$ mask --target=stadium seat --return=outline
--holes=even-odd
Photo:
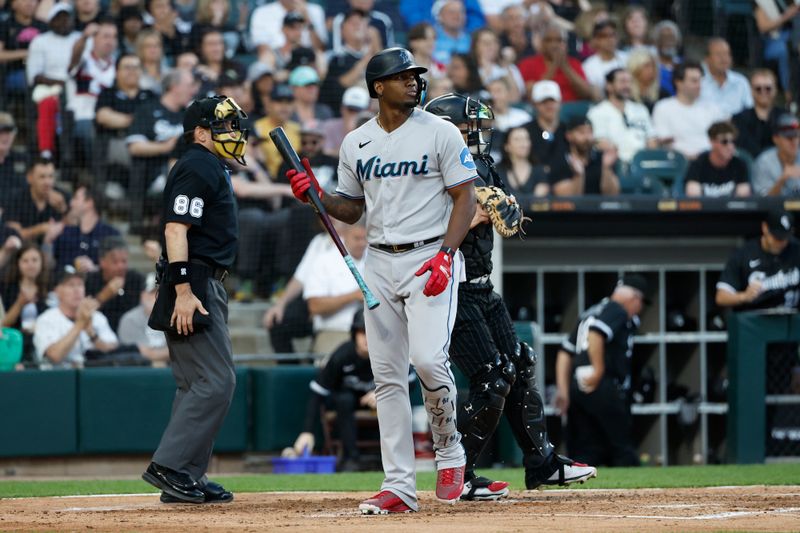
[[[576,117],[585,117],[593,103],[590,101],[575,101],[569,102],[562,103],[560,113],[560,122],[566,124]]]
[[[753,158],[747,150],[737,149],[735,156],[743,160],[747,167],[747,173],[748,181],[752,186],[753,174],[753,168],[754,162]]]
[[[659,195],[660,196],[682,196],[684,178],[688,163],[683,155],[673,150],[655,149],[647,149],[637,152],[631,162],[629,170],[629,178],[630,182],[626,184],[630,192]]]

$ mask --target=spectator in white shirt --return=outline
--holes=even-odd
[[[590,109],[588,117],[592,124],[595,137],[601,145],[606,144],[604,148],[615,147],[622,162],[629,163],[637,151],[647,148],[655,148],[657,144],[650,115],[645,105],[631,101],[632,89],[632,75],[624,69],[614,69],[606,75],[606,89],[607,99]]]
[[[705,63],[705,72],[702,80],[701,99],[705,102],[714,104],[729,116],[735,115],[744,109],[750,108],[754,105],[749,83],[745,76],[731,70],[732,62],[730,47],[724,38],[713,38],[708,42]]]
[[[73,45],[80,38],[80,33],[73,31],[73,9],[69,3],[61,2],[53,5],[48,14],[47,20],[50,30],[34,38],[30,45],[26,67],[27,86],[33,87],[31,98],[37,106],[37,138],[39,152],[46,157],[51,157],[56,150],[56,141],[57,119],[59,111],[59,97],[69,76],[69,67]]]
[[[598,100],[602,98],[604,91],[606,74],[615,68],[626,68],[627,54],[618,49],[619,42],[617,25],[611,18],[598,21],[594,26],[592,32],[592,46],[596,52],[582,63],[582,67],[587,80],[592,86],[595,94],[593,99]]]
[[[310,265],[306,279],[303,283],[303,297],[308,303],[309,312],[312,317],[314,336],[311,351],[316,354],[324,356],[329,354],[343,342],[349,338],[353,315],[359,309],[363,307],[363,296],[357,284],[336,248],[329,248],[327,254]],[[360,223],[346,227],[341,236],[357,267],[363,269],[367,245],[365,224]]]
[[[708,128],[715,122],[730,118],[714,104],[700,101],[702,72],[702,67],[697,63],[687,61],[676,66],[673,74],[676,96],[658,101],[653,112],[653,123],[657,137],[662,144],[680,152],[689,159],[694,159],[700,153],[710,149],[710,143],[707,134]]]
[[[33,340],[37,359],[42,367],[70,368],[83,366],[86,351],[92,349],[108,352],[118,347],[118,340],[104,315],[98,311],[99,302],[93,298],[85,297],[84,277],[73,268],[68,266],[60,272],[55,289],[55,293],[58,299],[58,306],[50,309],[39,315],[36,322]]]
[[[285,38],[281,30],[285,16],[289,11],[297,12],[312,24],[304,30],[301,42],[303,46],[312,47],[317,50],[325,49],[328,38],[324,11],[321,6],[304,0],[278,0],[258,7],[254,10],[250,21],[250,35],[252,45],[257,47],[260,56],[263,52],[265,47],[273,50],[282,47]]]
[[[80,37],[73,46],[70,67],[71,80],[67,88],[67,108],[73,112],[75,123],[74,133],[79,145],[76,147],[80,156],[79,163],[89,166],[93,151],[95,110],[98,97],[102,90],[113,86],[115,81],[115,54],[118,42],[116,21],[112,18],[103,16],[95,23],[89,23]]]

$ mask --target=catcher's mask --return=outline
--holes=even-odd
[[[476,99],[464,95],[453,93],[448,93],[432,100],[425,105],[424,109],[456,125],[467,124],[467,130],[461,133],[466,135],[466,144],[475,156],[490,152],[494,131],[492,125],[494,118],[493,110],[486,104]]]
[[[241,120],[246,119],[247,115],[232,98],[222,95],[217,95],[193,102],[187,110],[184,120],[184,131],[191,131],[198,126],[210,129],[215,149],[219,155],[225,158],[232,158],[241,164],[247,165],[244,159],[249,131],[241,128]]]

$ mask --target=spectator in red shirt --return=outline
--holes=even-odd
[[[565,32],[558,25],[550,25],[544,31],[542,37],[541,53],[523,60],[518,63],[519,70],[526,84],[527,94],[530,95],[533,84],[542,80],[553,80],[560,86],[563,103],[578,100],[590,100],[592,96],[592,90],[584,74],[580,61],[567,55],[567,41]]]

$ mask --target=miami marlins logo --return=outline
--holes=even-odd
[[[427,166],[428,160],[428,155],[424,155],[419,162],[415,161],[410,161],[390,162],[382,163],[380,157],[374,156],[365,161],[358,159],[356,165],[356,171],[357,177],[360,182],[368,181],[374,179],[412,175],[426,175],[429,171]]]

